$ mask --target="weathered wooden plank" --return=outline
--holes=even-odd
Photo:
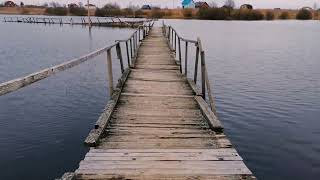
[[[136,94],[138,93],[132,93],[124,92],[120,95],[125,96],[129,96],[144,97],[171,97],[186,98],[194,98],[194,96],[192,95],[174,95],[160,94],[146,93],[142,93]]]
[[[181,95],[193,95],[193,91],[190,89],[189,85],[185,82],[178,81],[170,82],[151,81],[147,81],[135,80],[132,79],[126,83],[124,88],[124,92],[136,93],[139,94],[143,93],[147,94],[149,93],[162,94]]]
[[[134,152],[118,153],[102,152],[104,151],[96,152],[90,152],[86,154],[84,161],[132,161],[130,160],[139,161],[242,161],[242,159],[236,152],[232,151],[214,151],[217,149],[213,149],[213,151],[202,152],[201,151],[197,152],[147,152],[140,153]]]
[[[173,175],[202,175],[200,174],[209,175],[230,175],[251,174],[251,172],[241,161],[241,164],[233,165],[230,163],[219,163],[220,161],[211,164],[218,164],[215,166],[207,167],[207,163],[201,167],[199,164],[192,164],[183,166],[180,168],[178,164],[174,164],[170,161],[159,163],[151,164],[149,160],[144,166],[135,164],[131,165],[117,165],[110,163],[94,162],[97,164],[82,165],[75,173],[88,174],[92,173],[103,174],[116,174],[139,175],[158,175],[162,174]],[[233,162],[234,161],[228,161]]]
[[[198,105],[195,100],[189,98],[169,97],[155,97],[157,96],[150,98],[151,97],[135,96],[121,96],[120,101],[119,99],[118,104],[119,106],[124,105],[128,107],[137,107],[147,109],[160,109],[158,108],[165,109],[198,109]]]
[[[99,118],[95,125],[95,128],[92,130],[91,131],[88,136],[85,140],[85,144],[89,146],[96,146],[100,137],[104,131],[110,119],[121,93],[123,85],[130,73],[130,69],[128,67],[124,72],[122,76],[119,80],[117,87],[113,94],[111,99],[108,103],[105,109]]]
[[[116,113],[130,115],[137,115],[148,116],[148,115],[156,117],[164,117],[162,116],[169,117],[193,117],[197,118],[197,117],[201,118],[201,111],[197,109],[161,109],[144,111],[143,109],[133,108],[117,108],[113,110],[116,112]]]
[[[104,174],[78,174],[76,179],[88,179],[107,180],[105,179],[115,180],[119,179],[120,180],[124,179],[137,180],[188,180],[253,180],[257,179],[253,176],[249,175],[203,175],[205,174],[195,176],[193,175],[163,175],[165,174],[159,175],[160,174],[154,175],[142,175],[144,174],[134,176],[134,175]]]
[[[128,128],[120,127],[118,128],[109,128],[107,131],[108,134],[123,135],[142,136],[148,136],[156,134],[156,135],[161,136],[179,137],[183,136],[182,137],[190,135],[190,136],[195,134],[204,135],[209,135],[212,131],[204,129],[186,129],[168,128],[164,129],[154,128],[148,128],[146,132],[146,128]]]
[[[125,153],[127,154],[132,153],[218,153],[216,154],[223,153],[237,153],[236,149],[230,148],[221,148],[219,149],[92,149],[88,152],[97,153]]]
[[[209,106],[207,104],[202,97],[198,96],[195,96],[195,99],[199,105],[200,108],[203,114],[203,115],[207,120],[209,125],[214,131],[218,132],[222,132],[223,130],[222,124],[221,123],[211,110]]]
[[[76,176],[74,172],[66,172],[68,173],[64,173],[62,177],[58,179],[55,180],[76,180]]]
[[[193,166],[194,166],[193,169],[205,169],[207,170],[212,168],[224,170],[230,169],[231,170],[236,169],[240,169],[244,167],[244,163],[241,161],[237,161],[239,160],[233,161],[214,160],[213,159],[214,163],[211,161],[191,161],[187,160],[177,161],[168,160],[162,161],[152,160],[148,160],[148,164],[143,160],[130,160],[126,161],[122,160],[117,161],[117,160],[102,161],[88,160],[84,160],[82,161],[81,161],[79,169],[107,169],[105,170],[112,169],[131,169],[129,168],[138,169],[149,169],[153,168],[158,169],[169,169],[173,168],[182,169],[189,168]],[[112,165],[113,166],[108,166],[108,165]]]
[[[228,144],[218,143],[218,141],[213,139],[210,140],[206,139],[197,138],[181,140],[181,138],[171,139],[156,139],[152,140],[144,139],[144,140],[140,142],[134,141],[111,141],[107,138],[100,141],[104,143],[100,143],[99,148],[123,149],[139,149],[143,148],[150,149],[158,148],[167,149],[188,148],[201,149],[214,148],[212,149],[221,148],[228,148],[232,146]]]
[[[187,81],[192,90],[195,94],[195,95],[200,96],[202,96],[202,94],[198,88],[193,80],[188,78]]]
[[[156,69],[171,70],[179,70],[179,66],[175,65],[152,65],[154,64],[148,65],[142,65],[138,64],[134,67],[137,69]]]
[[[185,82],[186,80],[183,75],[182,75],[177,71],[157,71],[151,70],[145,69],[147,70],[134,71],[130,74],[129,78],[135,80],[151,81],[160,82],[161,82],[180,81]]]

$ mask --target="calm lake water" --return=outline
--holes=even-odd
[[[71,171],[75,169],[87,150],[83,144],[84,140],[103,110],[109,97],[106,76],[106,53],[87,62],[15,92],[0,97],[0,179],[53,179],[60,176],[66,171]],[[117,39],[129,37],[133,29],[108,28],[92,28],[91,34],[88,29],[81,26],[57,25],[52,25],[3,23],[0,15],[0,83],[55,65],[85,54],[94,50],[113,43]],[[116,72],[115,79],[121,75],[117,63],[113,63]]]
[[[250,168],[259,179],[317,179],[320,174],[320,59],[320,23],[312,21],[241,22],[165,20],[165,22],[174,26],[183,36],[193,39],[200,37],[206,50],[208,71],[216,98],[218,112],[228,135]],[[74,171],[87,150],[83,145],[83,141],[102,111],[109,96],[106,85],[106,75],[105,54],[81,65],[10,94],[0,97],[0,179],[52,179],[60,176],[66,171]],[[49,26],[30,24],[7,24],[0,22],[0,83],[65,61],[112,43],[117,39],[128,37],[132,30],[113,28],[92,28],[91,34],[87,28],[79,26]]]
[[[217,108],[219,116],[225,127],[226,132],[249,167],[259,179],[319,179],[320,173],[320,37],[320,21],[289,21],[253,22],[225,21],[168,20],[165,22],[176,28],[181,35],[193,39],[200,37],[207,54],[206,62],[216,99]]]

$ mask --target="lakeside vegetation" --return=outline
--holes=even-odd
[[[153,18],[176,19],[192,19],[215,20],[246,20],[250,21],[255,20],[274,20],[278,19],[283,20],[289,19],[308,20],[314,19],[315,20],[319,20],[319,16],[320,10],[307,9],[303,8],[299,10],[265,9],[257,9],[235,8],[235,3],[231,0],[227,0],[223,7],[218,7],[216,6],[204,8],[190,9],[162,9],[158,7],[153,7],[149,10],[143,10],[137,6],[130,6],[122,9],[117,3],[109,3],[100,8],[96,8],[90,11],[90,14],[99,17],[120,17]],[[87,9],[82,4],[75,6],[68,6],[53,2],[42,6],[9,7],[0,7],[0,14],[26,14],[67,16],[65,15],[74,16],[87,16]]]

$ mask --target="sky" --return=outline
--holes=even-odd
[[[320,8],[320,0],[233,0],[236,2],[236,6],[238,7],[242,4],[246,3],[251,4],[256,8],[283,8],[298,9],[305,6],[313,7],[315,2],[316,2],[318,6],[316,7]],[[130,3],[133,5],[138,5],[140,6],[144,4],[149,4],[155,6],[159,6],[163,8],[167,7],[169,8],[181,6],[181,4],[182,0],[90,0],[90,3],[100,6],[110,2],[114,2],[118,3],[121,7],[127,7]],[[12,0],[18,4],[22,1],[26,4],[35,4],[40,5],[44,3],[45,2],[51,2],[53,1],[61,3],[59,4],[64,4],[82,2],[84,5],[86,2],[86,0]],[[206,1],[209,5],[212,1],[219,5],[223,5],[225,1],[226,0],[198,0],[201,1]],[[0,0],[0,2],[4,2],[6,0]]]

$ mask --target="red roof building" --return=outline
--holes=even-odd
[[[207,2],[195,2],[195,8],[209,8],[210,7]]]

